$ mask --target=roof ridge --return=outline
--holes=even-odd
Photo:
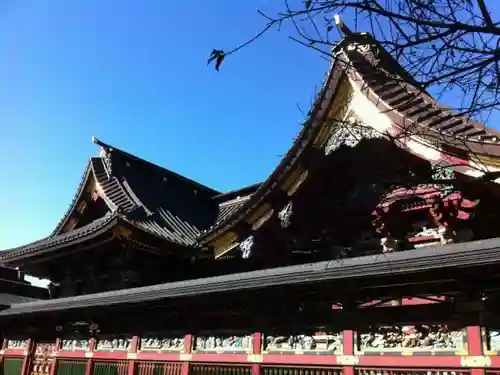
[[[227,192],[221,193],[217,195],[212,198],[214,200],[219,200],[226,197],[226,196],[230,196],[234,194],[240,193],[244,193],[244,195],[248,195],[253,193],[254,191],[258,189],[259,186],[263,184],[263,182],[257,182],[259,183],[254,183],[237,189],[231,190]],[[247,191],[251,191],[248,194]]]
[[[81,197],[83,193],[89,176],[92,169],[91,162],[91,158],[88,159],[87,165],[81,178],[75,194],[73,198],[71,203],[67,209],[63,217],[60,219],[55,228],[48,237],[53,237],[59,234],[61,229],[62,229],[69,218],[75,207]]]
[[[147,160],[115,147],[111,145],[105,143],[98,139],[97,137],[93,136],[92,138],[92,142],[97,145],[101,147],[104,151],[110,153],[114,151],[119,153],[133,160],[144,164],[150,167],[156,168],[166,172],[166,173],[184,181],[192,184],[199,188],[212,192],[216,194],[220,194],[220,192],[211,188],[208,186],[194,180],[181,175],[169,169],[165,168]]]

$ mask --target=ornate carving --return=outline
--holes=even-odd
[[[128,338],[115,338],[113,339],[98,339],[96,345],[96,350],[101,351],[128,351],[130,348],[132,339]]]
[[[290,226],[291,222],[291,217],[293,213],[293,204],[291,200],[283,209],[279,212],[278,217],[280,219],[282,228],[286,228]]]
[[[437,165],[433,165],[432,168],[432,179],[435,180],[451,180],[455,179],[455,172],[452,170],[448,168],[441,166]]]
[[[53,354],[55,351],[56,347],[55,343],[37,343],[35,347],[35,356],[47,356]]]
[[[53,354],[55,351],[56,347],[55,343],[37,343],[35,347],[35,352],[31,367],[30,375],[49,375],[51,371],[51,367],[53,362]]]
[[[421,326],[383,327],[379,327],[367,332],[360,333],[358,337],[358,346],[360,351],[381,350],[393,350],[397,349],[402,350],[420,350],[424,349],[433,350],[439,349],[458,350],[463,349],[463,334],[462,330],[452,330],[445,326],[441,325],[437,325],[431,326],[423,325]]]
[[[254,237],[252,236],[250,236],[241,242],[239,246],[242,253],[242,257],[243,259],[247,259],[251,256],[252,252],[252,248],[254,244]]]
[[[244,336],[200,336],[196,337],[195,344],[195,351],[208,351],[223,352],[244,351],[248,351],[252,349],[252,338],[249,334]]]
[[[386,237],[381,238],[380,243],[382,248],[382,252],[384,253],[393,252],[397,251],[399,249],[400,241],[392,236],[388,236]]]
[[[434,196],[428,200],[431,207],[429,209],[429,214],[433,219],[438,229],[438,234],[441,244],[446,244],[454,242],[456,233],[455,231],[457,212],[452,205],[446,207],[442,197],[438,196]]]
[[[347,48],[350,50],[355,50],[361,53],[365,58],[369,62],[374,66],[378,66],[380,62],[380,52],[378,47],[376,44],[366,43],[368,42],[362,43],[357,42],[350,44]]]
[[[382,134],[371,127],[362,124],[358,121],[355,121],[352,115],[348,115],[346,121],[339,121],[332,125],[333,128],[330,136],[325,145],[325,155],[328,155],[335,151],[343,145],[351,148],[357,146],[362,139],[372,139],[381,138]]]
[[[382,236],[381,241],[382,252],[389,252],[398,251],[400,244],[400,237],[399,239],[400,225],[394,211],[396,211],[396,204],[388,207],[377,207],[374,211],[372,215],[373,216],[372,225],[377,233]]]
[[[6,348],[9,349],[23,349],[27,348],[28,342],[28,340],[9,340],[8,339]]]
[[[262,216],[252,225],[252,230],[256,230],[258,229],[266,222],[271,218],[274,212],[274,210],[272,209],[270,209]]]
[[[443,198],[441,192],[433,188],[423,188],[419,185],[413,189],[397,188],[387,195],[384,199],[372,213],[373,218],[372,224],[376,231],[382,238],[381,244],[384,252],[403,250],[409,248],[451,243],[472,240],[473,232],[464,223],[473,217],[473,212],[479,203],[479,200],[472,201],[464,198],[461,192],[454,191]]]
[[[287,192],[288,197],[289,196],[291,196],[294,194],[307,178],[308,176],[308,170],[304,170],[306,171],[302,172],[298,179],[294,182]]]
[[[325,352],[332,353],[341,351],[342,347],[342,334],[338,333],[331,334],[319,333],[312,335],[304,335],[306,334],[287,336],[265,336],[264,350],[268,352],[302,352],[306,351],[311,352]]]
[[[184,350],[184,337],[165,338],[163,337],[141,337],[140,342],[139,350],[146,351],[176,351],[176,352]]]
[[[80,339],[67,339],[61,341],[61,351],[89,351],[90,349],[90,340]]]

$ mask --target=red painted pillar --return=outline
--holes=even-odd
[[[1,352],[0,357],[0,361],[3,361],[3,354],[7,347],[7,344],[8,340],[4,338],[2,341]]]
[[[34,344],[34,340],[30,339],[29,338],[27,346],[25,349],[23,362],[22,366],[21,375],[28,375],[30,362],[32,352]]]
[[[252,353],[255,358],[260,356],[262,352],[262,333],[258,332],[257,332],[253,334],[252,347]],[[252,363],[252,375],[260,375],[260,364],[261,363],[257,362],[256,363]]]
[[[343,333],[343,355],[354,355],[354,331],[352,330],[344,330]],[[344,366],[343,369],[343,375],[354,375],[354,367],[352,366]]]
[[[470,356],[483,356],[483,351],[481,335],[481,327],[477,326],[469,326],[465,329],[467,330],[468,354]]]
[[[192,351],[192,344],[193,336],[189,334],[188,334],[184,336],[184,351],[180,356],[186,355],[187,358],[190,358],[189,354],[190,355]],[[189,375],[190,366],[191,360],[189,359],[187,360],[183,360],[183,361],[181,365],[181,375]]]
[[[91,338],[90,340],[89,347],[89,352],[90,356],[87,361],[87,363],[85,375],[91,375],[92,373],[92,356],[95,349],[95,347],[96,341],[95,343],[95,338]]]
[[[51,375],[55,375],[57,363],[57,356],[54,355],[53,358],[51,365],[50,374]],[[60,338],[56,338],[55,346],[53,355],[54,354],[57,353],[60,349],[61,344],[61,340]]]
[[[139,341],[139,337],[137,336],[133,336],[132,339],[130,353],[137,353]],[[128,375],[134,375],[135,365],[135,359],[130,359],[128,363]],[[134,357],[133,355],[130,357]]]
[[[484,354],[482,339],[481,334],[481,326],[469,326],[466,328],[467,332],[468,354],[470,356],[483,356]],[[471,375],[485,375],[485,368],[472,368],[471,371]]]

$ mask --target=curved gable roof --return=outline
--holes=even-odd
[[[300,159],[311,146],[329,126],[325,121],[326,115],[333,104],[337,88],[344,77],[357,85],[356,89],[362,93],[379,109],[380,113],[389,117],[394,128],[399,128],[400,132],[405,131],[407,135],[420,140],[436,151],[433,155],[439,154],[439,160],[433,159],[426,154],[409,148],[406,140],[399,142],[400,146],[422,158],[434,162],[439,161],[459,172],[478,177],[485,172],[500,172],[500,136],[498,132],[442,106],[423,89],[418,82],[368,33],[353,33],[341,23],[340,28],[346,37],[334,47],[332,52],[333,58],[326,80],[310,112],[304,127],[287,153],[267,180],[258,187],[251,197],[233,209],[199,239],[201,244],[211,243],[239,223],[255,213],[274,189],[278,189],[282,183],[300,164]],[[486,170],[480,173],[476,169],[479,161]]]

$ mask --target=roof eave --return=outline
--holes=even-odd
[[[335,53],[343,44],[348,42],[347,37],[337,45],[333,50],[333,59],[324,84],[314,103],[309,116],[304,125],[301,131],[288,151],[274,170],[252,195],[250,199],[231,215],[206,232],[201,234],[198,240],[199,246],[204,246],[248,215],[267,195],[275,184],[274,182],[279,181],[284,175],[298,160],[301,153],[315,137],[321,128],[324,122],[324,116],[326,116],[334,100],[336,89],[344,73],[339,66]]]

